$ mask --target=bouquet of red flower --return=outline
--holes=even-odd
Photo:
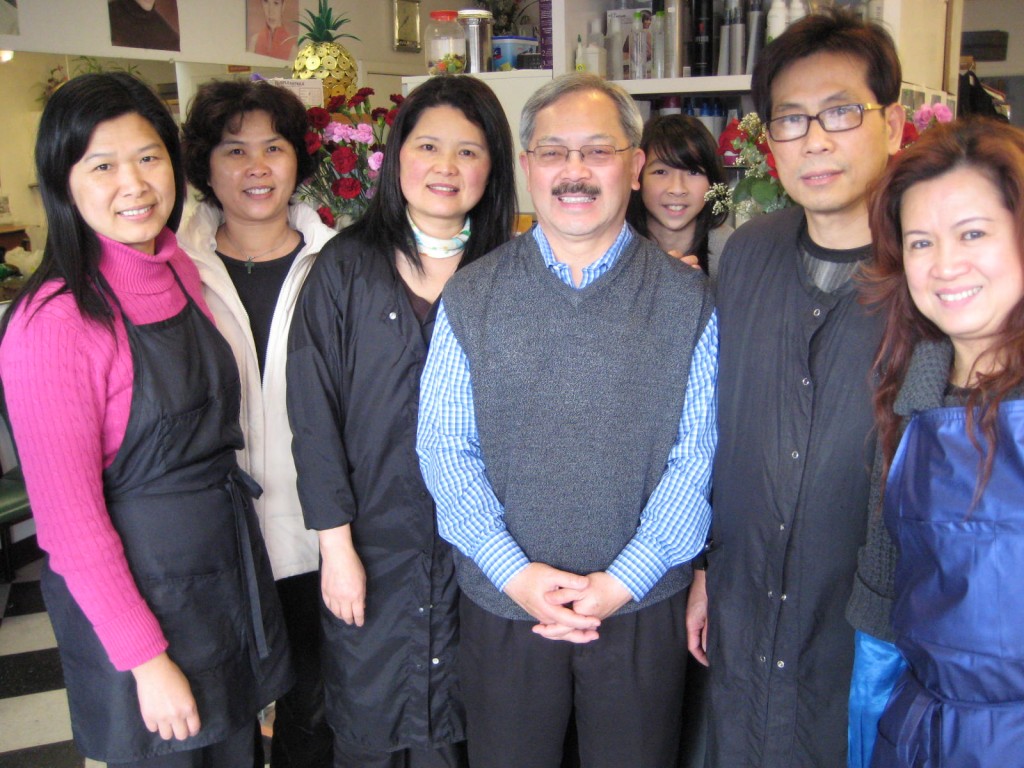
[[[317,158],[316,170],[297,189],[298,197],[316,208],[321,218],[329,227],[353,221],[364,212],[375,192],[375,182],[384,158],[383,152],[386,129],[392,124],[403,97],[397,94],[391,95],[392,107],[371,108],[369,97],[375,93],[372,88],[363,88],[350,98],[334,97],[325,108],[313,107],[307,110],[309,129],[306,135],[307,152]]]
[[[726,166],[742,167],[745,171],[744,176],[732,190],[725,184],[714,184],[704,198],[714,204],[716,213],[726,209],[748,218],[756,214],[772,212],[789,206],[793,202],[779,182],[774,159],[768,145],[764,126],[756,113],[749,113],[740,120],[732,120],[720,136],[718,150]]]

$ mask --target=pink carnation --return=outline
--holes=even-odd
[[[913,114],[913,122],[918,131],[924,131],[930,124],[934,115],[932,107],[929,105],[923,105]]]
[[[933,114],[936,121],[940,123],[947,123],[952,121],[954,116],[952,112],[948,106],[939,102],[933,109]]]
[[[323,134],[324,138],[329,141],[337,142],[341,140],[343,136],[344,129],[351,127],[338,122],[332,122],[324,129]]]
[[[372,127],[367,123],[360,123],[357,127],[353,137],[354,140],[364,144],[370,144],[373,142],[374,138]]]
[[[378,171],[381,167],[383,162],[384,156],[383,152],[378,151],[372,153],[368,158],[368,165],[371,171]]]

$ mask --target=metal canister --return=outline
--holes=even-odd
[[[458,21],[465,31],[467,55],[466,67],[465,71],[471,73],[492,72],[493,64],[492,33],[493,21],[493,16],[490,11],[477,9],[465,9],[458,12]]]

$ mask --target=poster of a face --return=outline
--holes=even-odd
[[[298,0],[246,0],[247,18],[247,51],[284,60],[291,60],[295,56],[299,29],[297,21],[299,15]]]
[[[9,35],[19,35],[18,9],[16,0],[0,0],[0,34]]]
[[[176,51],[180,51],[180,44],[177,0],[109,0],[108,7],[112,45],[117,46]]]

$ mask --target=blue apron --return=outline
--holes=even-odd
[[[165,740],[147,730],[140,715],[134,676],[114,669],[90,624],[69,591],[64,578],[45,566],[40,580],[60,651],[76,746],[89,758],[122,763],[202,747],[222,741],[254,719],[259,709],[286,691],[291,682],[286,636],[269,562],[250,499],[260,487],[237,466],[235,452],[243,443],[238,421],[240,395],[239,376],[229,346],[183,288],[188,303],[178,316],[137,327],[122,312],[135,370],[131,406],[125,437],[112,464],[103,473],[106,504],[136,584],[169,641],[168,654],[188,678],[203,726],[197,735],[182,741]]]
[[[896,596],[892,617],[897,644],[910,665],[898,682],[881,719],[872,765],[878,768],[901,766],[920,768],[986,768],[1024,765],[1024,400],[1003,403],[998,415],[998,440],[991,476],[979,501],[972,506],[981,455],[967,437],[965,408],[939,408],[914,415],[894,457],[885,493],[885,522],[900,552],[895,578]]]

